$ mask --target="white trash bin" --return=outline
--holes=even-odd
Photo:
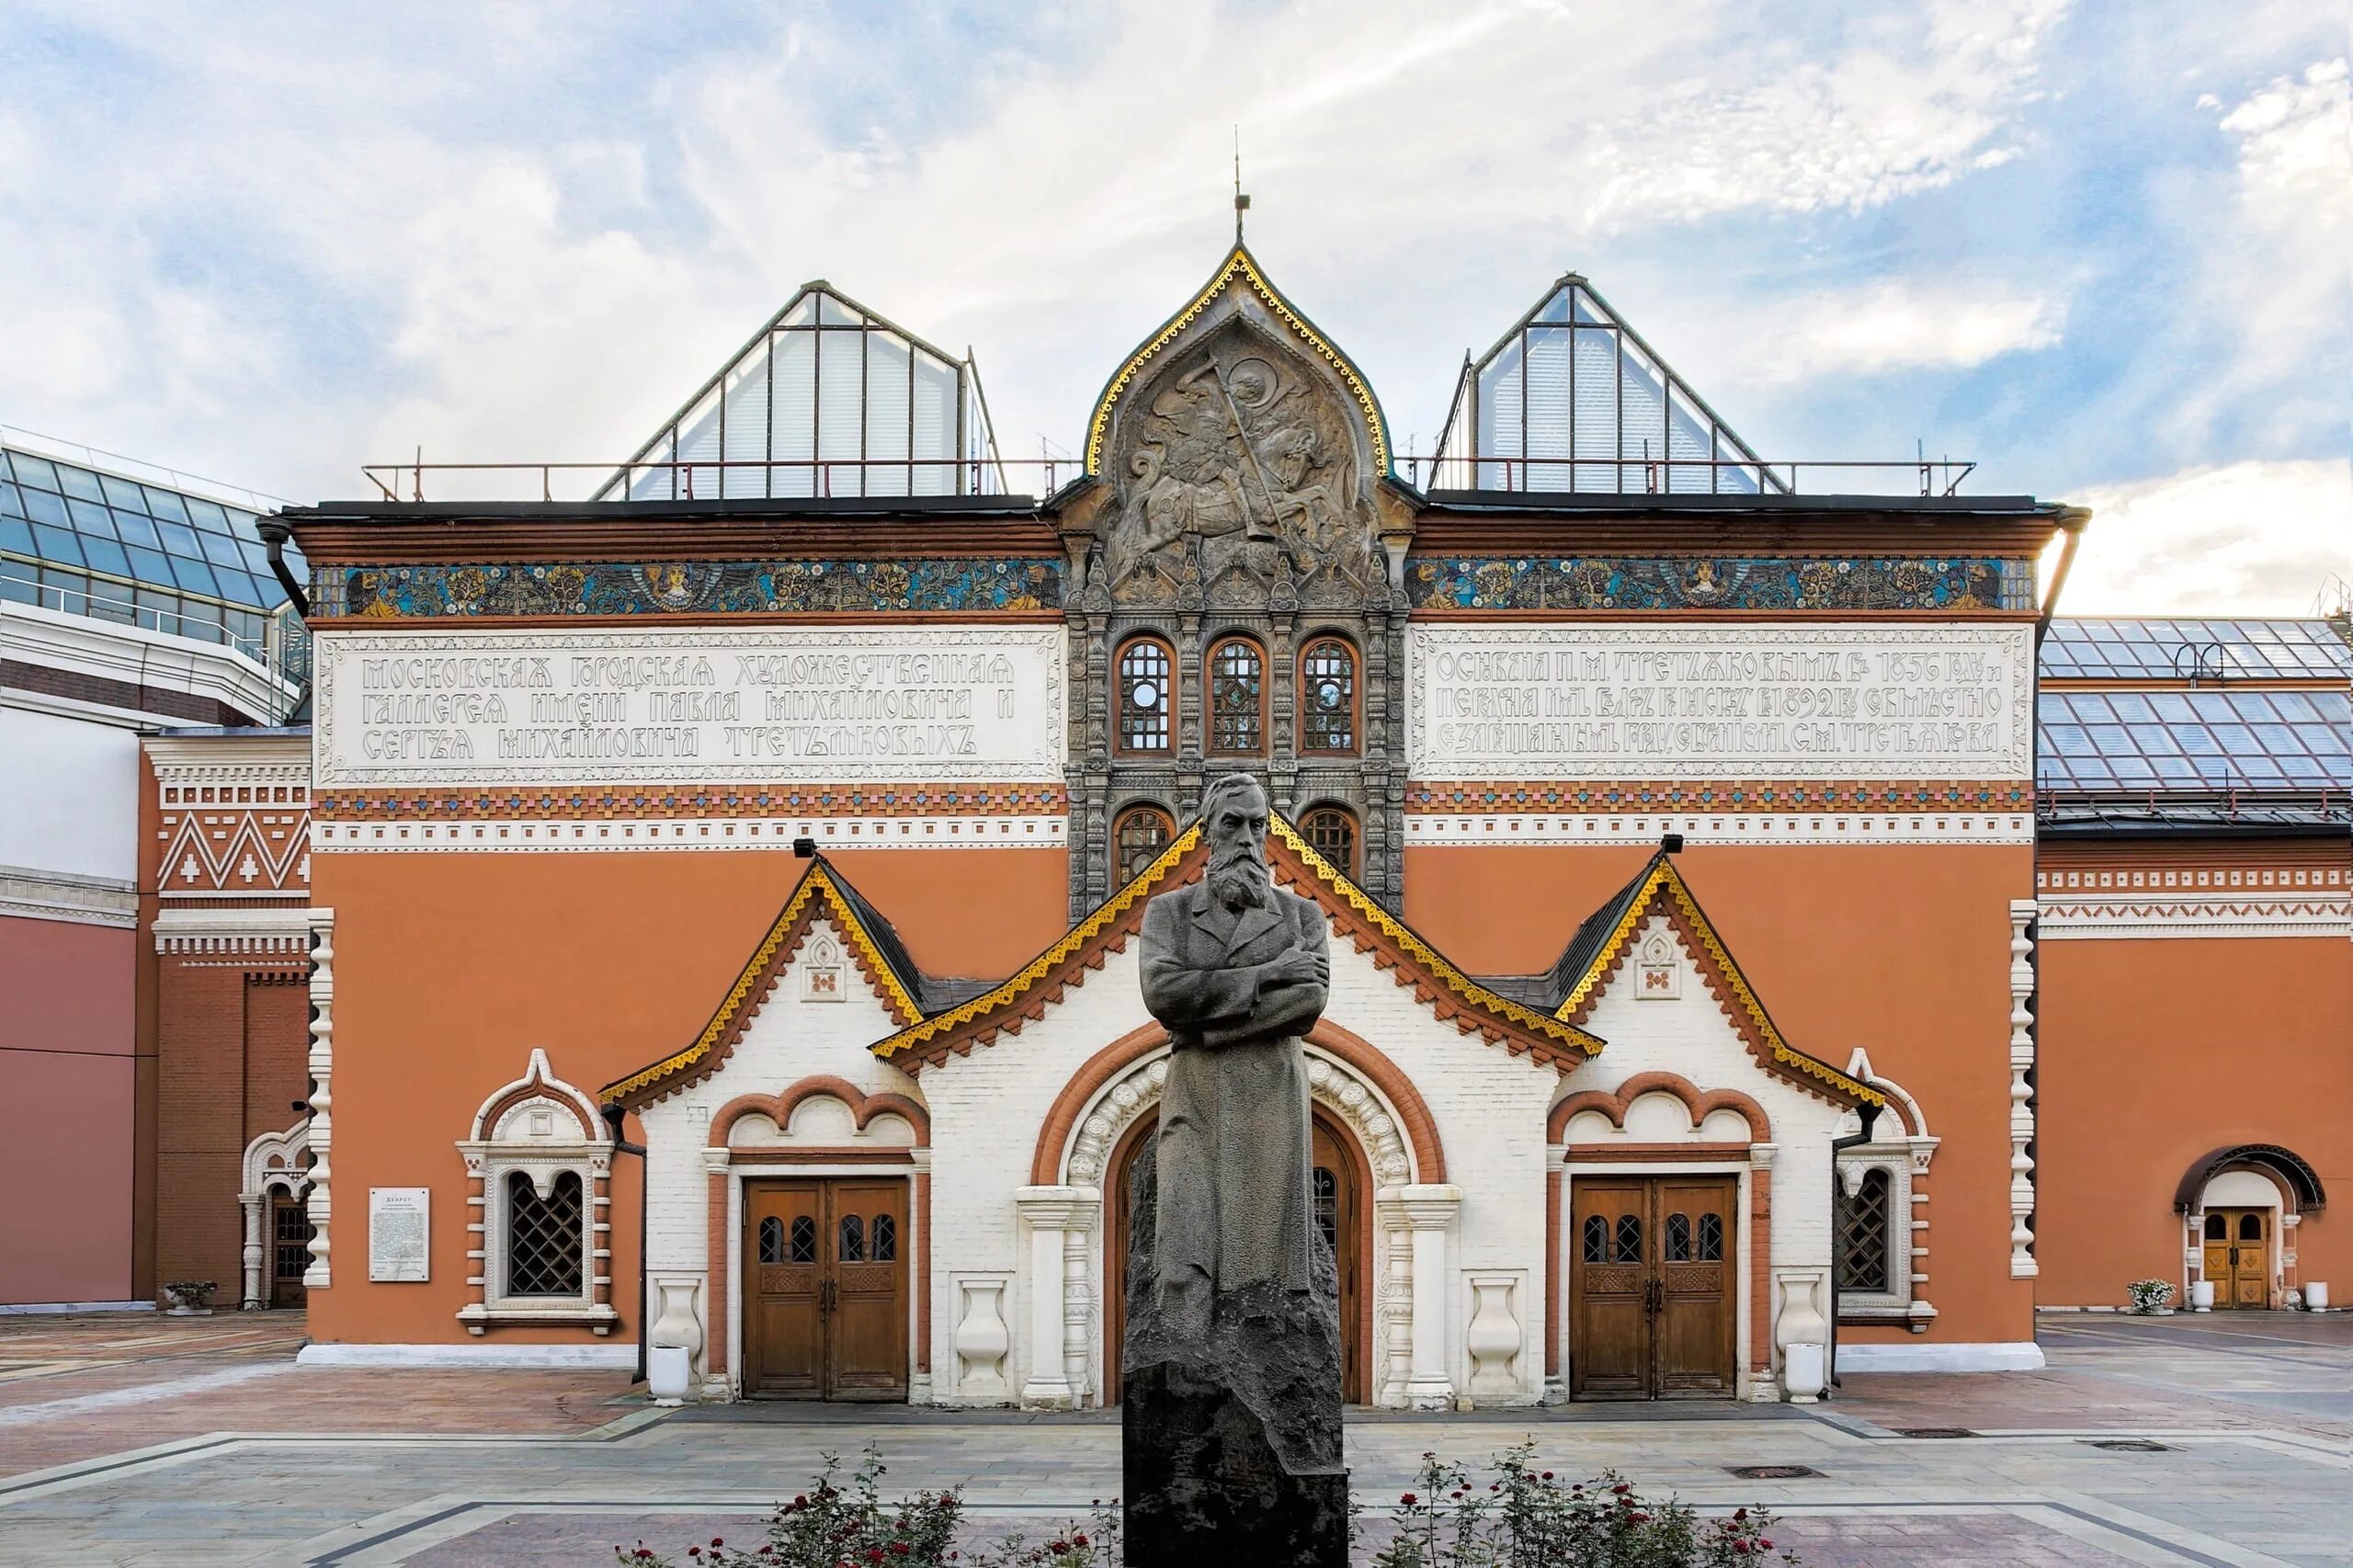
[[[1791,1403],[1816,1403],[1825,1385],[1825,1350],[1821,1344],[1793,1343],[1784,1347],[1783,1383]]]
[[[2302,1286],[2303,1301],[2308,1309],[2313,1311],[2325,1311],[2330,1307],[2329,1286],[2324,1281],[2313,1281]]]
[[[676,1406],[684,1403],[690,1387],[691,1359],[689,1351],[681,1346],[654,1346],[649,1352],[648,1388],[655,1405]]]
[[[2211,1280],[2200,1280],[2190,1283],[2190,1307],[2193,1312],[2211,1312],[2213,1307],[2215,1293],[2215,1283]]]

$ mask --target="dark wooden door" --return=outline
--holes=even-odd
[[[308,1300],[303,1278],[310,1260],[309,1246],[313,1229],[304,1199],[272,1194],[268,1216],[268,1267],[267,1304],[274,1308],[301,1308]]]
[[[1571,1394],[1593,1400],[1727,1396],[1734,1392],[1734,1179],[1729,1176],[1575,1178],[1568,1244],[1570,1259]]]
[[[747,1184],[745,1201],[745,1395],[756,1398],[863,1401],[904,1399],[907,1391],[905,1184],[901,1181],[810,1179]]]
[[[1367,1274],[1370,1254],[1371,1210],[1366,1197],[1367,1171],[1350,1137],[1316,1107],[1311,1121],[1312,1190],[1317,1223],[1333,1244],[1339,1282],[1343,1400],[1356,1404],[1368,1402],[1370,1341],[1365,1324]],[[1117,1403],[1120,1390],[1120,1360],[1124,1327],[1130,1176],[1135,1156],[1156,1132],[1158,1114],[1151,1111],[1127,1134],[1114,1154],[1114,1179],[1107,1199],[1107,1254],[1104,1275],[1106,1338],[1105,1403]]]

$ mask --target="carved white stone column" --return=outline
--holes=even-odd
[[[1026,1371],[1019,1396],[1023,1404],[1068,1409],[1078,1402],[1085,1385],[1084,1364],[1076,1384],[1070,1378],[1066,1358],[1068,1279],[1066,1259],[1072,1229],[1082,1224],[1090,1225],[1099,1203],[1099,1189],[1065,1187],[1026,1187],[1015,1189],[1016,1205],[1028,1235],[1025,1353]]]
[[[265,1304],[262,1294],[263,1268],[266,1256],[263,1236],[263,1226],[267,1205],[267,1194],[262,1192],[242,1192],[239,1196],[244,1222],[242,1311],[261,1310]]]
[[[314,1085],[311,1097],[307,1145],[312,1156],[307,1210],[313,1232],[307,1247],[312,1258],[303,1277],[306,1290],[324,1289],[332,1285],[330,1252],[332,1115],[331,1110],[333,968],[333,909],[313,909],[308,912],[313,965],[309,984],[310,1003],[315,1015],[309,1026],[312,1038],[306,1070]]]
[[[2029,1222],[2034,1211],[2033,1159],[2027,1151],[2035,1135],[2035,1117],[2030,1102],[2033,1091],[2028,1077],[2035,1066],[2035,1041],[2029,1028],[2034,1020],[2028,1004],[2035,993],[2035,972],[2030,960],[2034,944],[2027,930],[2039,913],[2039,903],[2032,898],[2010,902],[2011,941],[2009,1035],[2011,1177],[2010,1275],[2014,1278],[2034,1278],[2039,1271],[2032,1251],[2033,1234]]]
[[[1407,1409],[1412,1371],[1413,1283],[1412,1223],[1400,1199],[1404,1187],[1383,1187],[1378,1194],[1375,1206],[1376,1222],[1385,1240],[1381,1315],[1385,1342],[1382,1369],[1374,1402],[1381,1408]]]
[[[1096,1271],[1092,1265],[1092,1241],[1099,1223],[1101,1210],[1099,1188],[1073,1189],[1086,1195],[1074,1199],[1064,1231],[1063,1259],[1063,1350],[1065,1381],[1074,1404],[1088,1403],[1095,1385],[1090,1374],[1096,1316]]]
[[[1397,1205],[1410,1227],[1411,1265],[1410,1319],[1410,1372],[1406,1388],[1406,1403],[1411,1409],[1449,1409],[1455,1397],[1448,1335],[1448,1243],[1461,1212],[1461,1188],[1449,1185],[1419,1184],[1402,1187]]]

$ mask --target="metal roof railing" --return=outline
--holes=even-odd
[[[1485,493],[1734,495],[1802,492],[1802,477],[1831,472],[1837,489],[1815,493],[1955,495],[1978,464],[1969,460],[1778,460],[1677,457],[1464,456],[1442,455],[1400,457],[1404,479],[1419,490]],[[1860,491],[1847,488],[1845,479],[1867,477],[1903,483],[1870,483]]]
[[[232,648],[288,684],[300,687],[309,681],[310,655],[307,631],[290,613],[256,614],[265,631],[258,641],[238,631],[225,619],[137,604],[132,600],[39,581],[31,564],[0,559],[0,602],[11,602]],[[223,605],[222,611],[244,608]],[[202,603],[183,597],[182,603]]]
[[[505,475],[505,483],[479,481],[479,488],[499,490],[499,494],[469,494],[447,498],[470,501],[557,501],[597,504],[613,489],[628,490],[641,475],[673,475],[678,500],[797,499],[990,497],[1051,494],[1084,471],[1077,458],[1004,459],[991,458],[924,458],[587,461],[430,462],[423,460],[364,464],[361,472],[384,501],[419,502],[444,497],[427,494],[427,480],[461,475]],[[1034,493],[1013,490],[1006,470],[1036,474],[1042,483]],[[556,478],[594,478],[594,484],[557,486]]]

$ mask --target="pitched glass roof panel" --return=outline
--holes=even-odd
[[[731,358],[598,493],[597,499],[655,499],[946,495],[1002,491],[1003,480],[987,461],[993,448],[974,369],[819,284],[810,284]]]
[[[2045,676],[2065,678],[2183,678],[2200,666],[2207,674],[2223,676],[2279,678],[2353,677],[2353,652],[2323,619],[2311,619],[2058,618],[2053,620],[2040,650],[2040,672]]]
[[[2353,790],[2353,697],[2336,691],[2272,693],[2224,689],[2145,694],[2046,691],[2040,696],[2040,788],[2050,790],[2158,788],[2213,791],[2291,789]],[[2144,710],[2150,722],[2134,722]]]
[[[1440,441],[1433,488],[1585,493],[1724,493],[1751,494],[1786,489],[1692,388],[1578,276],[1571,273],[1475,364],[1467,363]]]

